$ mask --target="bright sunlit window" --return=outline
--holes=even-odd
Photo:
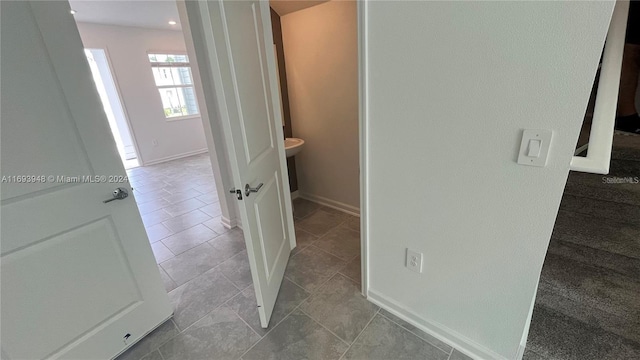
[[[148,54],[148,55],[156,85],[158,89],[161,99],[165,116],[168,119],[174,119],[192,116],[199,114],[188,56],[179,54],[155,54]]]

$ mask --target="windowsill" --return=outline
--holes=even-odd
[[[199,114],[195,115],[182,116],[176,117],[166,118],[164,119],[168,122],[184,120],[192,119],[201,118],[201,115]]]

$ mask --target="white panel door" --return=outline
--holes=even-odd
[[[66,1],[1,1],[1,8],[2,100],[1,159],[2,163],[1,224],[1,342],[3,359],[40,359],[44,358],[85,359],[111,359],[172,315],[172,309],[163,285],[133,196],[105,203],[117,186],[131,191],[85,58],[80,37]]]
[[[283,140],[283,133],[278,93],[269,7],[268,1],[240,1],[186,2],[186,6],[206,97],[210,109],[218,109],[220,114],[230,157],[235,185],[239,192],[237,197],[262,326],[267,327],[284,274],[291,248],[296,246]]]

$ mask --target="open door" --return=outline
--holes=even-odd
[[[1,208],[1,305],[2,359],[108,359],[114,357],[170,317],[173,311],[159,274],[143,225],[91,74],[76,25],[66,1],[1,1],[1,5],[2,89],[1,175],[2,179]]]
[[[283,277],[291,249],[295,246],[295,235],[283,140],[284,139],[278,93],[269,7],[268,1],[236,1],[196,2],[186,1],[186,9],[204,89],[208,109],[216,109],[217,113],[211,114],[210,118],[219,119],[223,128],[233,174],[234,189],[230,189],[238,204],[262,326],[267,327]]]

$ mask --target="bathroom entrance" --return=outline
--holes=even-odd
[[[359,288],[361,281],[360,185],[358,65],[357,5],[355,1],[335,2],[289,2],[271,1],[271,19],[279,80],[290,187],[292,194],[297,243],[290,259],[286,277],[309,291],[315,291],[326,281],[336,276],[344,278]]]

